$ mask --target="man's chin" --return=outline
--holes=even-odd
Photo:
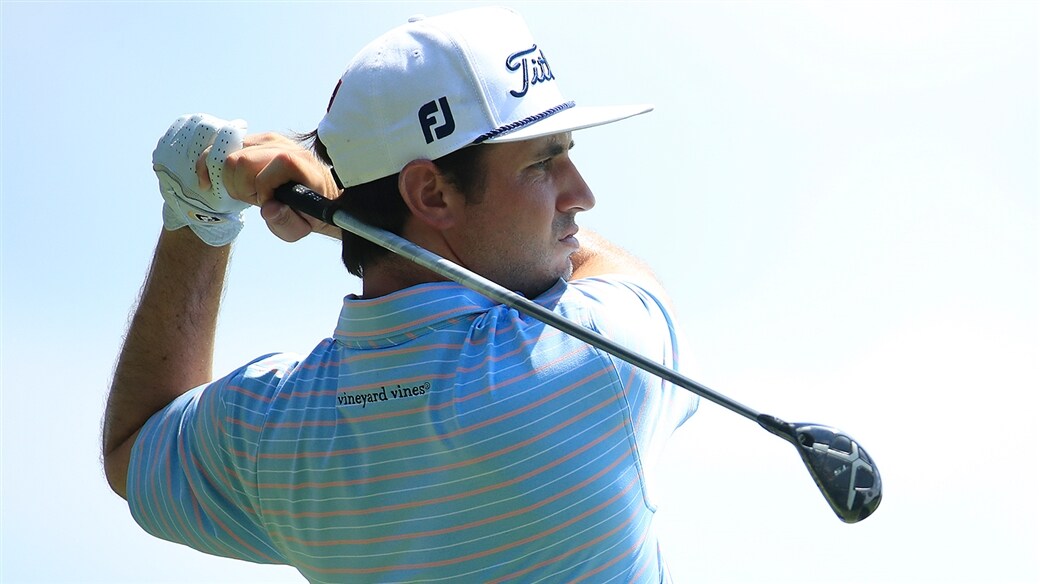
[[[574,271],[574,267],[573,263],[569,257],[568,258],[565,268],[560,276],[563,280],[567,281],[571,281]]]

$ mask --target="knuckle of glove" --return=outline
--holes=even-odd
[[[222,127],[213,138],[212,146],[206,160],[207,169],[209,173],[212,185],[211,192],[207,194],[207,203],[214,211],[223,212],[234,212],[247,208],[249,204],[232,198],[227,190],[223,179],[225,164],[230,154],[242,149],[246,130],[244,122],[237,120]]]
[[[229,153],[241,148],[246,125],[241,119],[230,122],[205,114],[179,116],[159,141],[152,155],[153,169],[157,176],[161,194],[165,202],[163,210],[164,226],[171,230],[187,225],[203,241],[212,246],[221,246],[231,242],[242,228],[241,212],[248,204],[232,199],[228,194],[222,180],[223,164]],[[206,162],[212,188],[205,190],[201,189],[195,165],[209,149]]]

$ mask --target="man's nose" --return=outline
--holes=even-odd
[[[561,212],[577,212],[590,210],[594,207],[596,202],[595,197],[589,187],[572,161],[567,157],[563,162],[566,166],[562,169],[565,173],[566,178],[557,203],[557,209]]]

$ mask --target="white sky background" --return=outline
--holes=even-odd
[[[682,4],[510,3],[526,16],[564,91],[583,105],[654,102],[654,114],[576,134],[575,160],[599,199],[583,221],[649,261],[672,292],[698,366],[690,376],[753,408],[793,421],[814,421],[845,429],[868,449],[882,470],[886,497],[874,517],[849,526],[834,517],[791,447],[738,416],[707,402],[671,444],[658,494],[665,549],[677,582],[1033,582],[1040,580],[1036,392],[1040,384],[1040,322],[1038,274],[1038,9],[1030,2],[783,3],[769,2]],[[174,117],[193,110],[247,119],[253,131],[306,131],[315,127],[346,61],[367,41],[415,13],[437,14],[459,3],[42,3],[2,3],[2,290],[0,582],[301,582],[296,571],[215,558],[152,538],[135,526],[125,504],[107,489],[98,461],[100,419],[114,360],[160,226],[160,199],[150,167],[150,150]],[[277,241],[252,211],[235,253],[219,332],[216,370],[220,374],[263,352],[306,351],[334,328],[341,297],[359,288],[339,265],[337,245],[316,239],[291,246]]]

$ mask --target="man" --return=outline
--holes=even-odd
[[[598,350],[390,254],[344,234],[344,264],[363,279],[363,294],[346,298],[336,333],[305,356],[264,356],[213,382],[211,355],[223,280],[242,202],[257,203],[272,232],[289,241],[326,228],[272,200],[275,187],[292,180],[319,190],[343,207],[670,367],[678,367],[679,348],[664,291],[643,264],[596,235],[578,231],[575,216],[596,202],[570,158],[572,131],[645,112],[647,108],[578,108],[561,97],[550,64],[518,15],[504,9],[480,8],[411,22],[373,41],[351,62],[313,139],[335,175],[303,149],[271,135],[244,137],[244,125],[203,116],[178,119],[153,155],[163,195],[165,228],[117,366],[106,415],[105,466],[112,489],[128,499],[134,518],[150,533],[213,554],[259,562],[292,564],[312,582],[537,582],[659,582],[668,579],[652,524],[654,463],[667,437],[696,410],[696,397]]]

